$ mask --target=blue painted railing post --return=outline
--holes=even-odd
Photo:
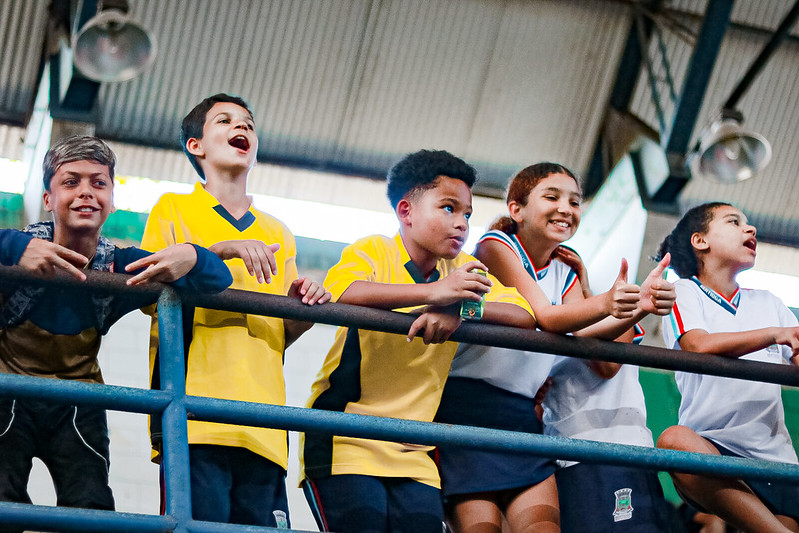
[[[191,503],[187,427],[187,415],[185,403],[186,390],[181,301],[175,291],[168,288],[161,295],[158,302],[159,356],[161,388],[173,394],[173,399],[162,415],[163,449],[162,457],[165,479],[165,513],[173,517],[177,522],[176,532],[188,531],[186,527],[191,519]]]

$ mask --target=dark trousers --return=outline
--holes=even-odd
[[[439,490],[408,478],[388,478],[359,475],[335,475],[303,480],[303,490],[321,531],[345,533],[441,533],[444,529],[444,514]]]
[[[192,511],[193,518],[197,520],[285,528],[290,528],[288,502],[285,483],[286,471],[280,466],[244,448],[212,445],[189,445]]]
[[[40,458],[47,467],[53,479],[58,506],[114,510],[114,501],[108,480],[109,462],[109,442],[105,409],[101,408],[58,404],[48,402],[10,399],[0,399],[0,500],[21,503],[31,503],[27,487],[34,457]]]

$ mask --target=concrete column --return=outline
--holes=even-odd
[[[94,135],[95,127],[93,123],[62,120],[54,120],[50,115],[49,105],[50,87],[50,77],[49,64],[46,62],[34,105],[34,110],[26,132],[23,154],[23,160],[28,168],[28,175],[24,191],[23,200],[26,220],[28,224],[43,220],[47,220],[51,217],[43,208],[42,162],[47,150],[60,140],[71,135]]]

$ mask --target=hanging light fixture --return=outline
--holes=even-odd
[[[760,134],[746,130],[742,127],[743,117],[739,111],[724,109],[721,113],[703,133],[701,137],[696,159],[696,172],[702,176],[712,178],[724,183],[731,184],[746,180],[758,174],[768,163],[771,157],[771,147],[768,141]]]
[[[799,17],[799,0],[797,0],[781,22],[770,39],[750,66],[723,106],[720,116],[710,125],[702,135],[697,147],[691,155],[696,161],[696,171],[704,176],[713,178],[723,183],[736,183],[753,177],[767,165],[771,157],[771,145],[762,135],[742,129],[743,114],[736,109],[737,103],[787,35]]]
[[[73,62],[82,74],[92,80],[100,82],[115,82],[128,80],[137,76],[152,64],[156,54],[156,42],[151,33],[127,16],[128,4],[126,0],[98,1],[97,14],[86,22],[74,35],[72,40]]]

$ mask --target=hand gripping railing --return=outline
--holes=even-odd
[[[309,307],[286,297],[231,290],[216,295],[180,294],[157,283],[145,288],[130,288],[125,285],[126,276],[88,271],[88,280],[83,286],[115,293],[127,291],[159,294],[160,366],[162,391],[0,374],[0,397],[60,399],[124,411],[162,415],[166,498],[166,516],[0,503],[0,521],[5,525],[22,525],[44,531],[172,531],[179,532],[278,531],[271,528],[210,523],[191,520],[186,422],[190,412],[191,419],[404,442],[429,445],[456,444],[497,451],[510,450],[527,452],[532,455],[594,463],[626,465],[655,469],[799,482],[799,465],[553,437],[499,430],[430,423],[200,397],[186,395],[181,328],[181,302],[196,306],[406,334],[414,318],[403,314],[343,304],[329,304]],[[799,368],[575,337],[476,323],[464,323],[451,338],[456,341],[551,353],[591,359],[799,386]],[[81,283],[73,279],[35,280],[16,268],[0,267],[0,285],[14,285],[24,281],[52,285],[76,285]]]

